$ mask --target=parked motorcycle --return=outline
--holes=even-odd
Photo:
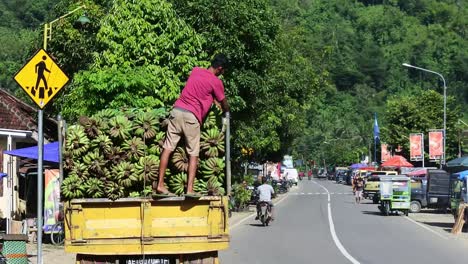
[[[278,188],[278,193],[280,193],[280,194],[288,192],[289,188],[289,184],[288,181],[281,179],[283,180],[278,181],[274,180],[272,182],[273,187],[275,184]]]
[[[268,202],[260,202],[259,207],[260,207],[259,214],[259,219],[261,222],[263,226],[268,226],[270,221],[271,221],[271,208]]]

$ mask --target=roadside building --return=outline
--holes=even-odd
[[[26,160],[11,156],[4,153],[6,151],[33,146],[37,146],[38,134],[37,109],[27,104],[4,89],[0,88],[0,175],[2,175],[0,182],[0,216],[2,220],[0,226],[1,231],[5,229],[9,220],[21,220],[26,216],[27,190],[32,190],[34,186],[25,186],[30,182],[36,181],[27,181],[24,173],[20,177],[20,171],[24,163],[30,163],[33,167],[38,162],[35,160]],[[57,137],[57,122],[49,118],[44,118],[44,144],[54,141]]]

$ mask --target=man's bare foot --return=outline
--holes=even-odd
[[[157,193],[160,194],[169,194],[170,192],[164,187],[160,187],[158,186],[156,190]]]

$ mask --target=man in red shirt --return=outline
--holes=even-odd
[[[177,101],[175,102],[174,107],[170,114],[166,137],[160,159],[159,176],[156,192],[161,195],[174,196],[164,187],[164,177],[170,155],[175,149],[182,135],[185,140],[187,153],[189,157],[187,195],[196,195],[193,190],[193,185],[197,168],[200,145],[200,127],[214,100],[220,103],[224,113],[229,112],[229,106],[225,96],[223,82],[217,77],[223,74],[228,62],[226,56],[219,54],[214,57],[209,68],[205,69],[197,67],[193,69],[181,94]]]

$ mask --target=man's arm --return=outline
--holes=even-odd
[[[221,107],[224,113],[229,112],[230,112],[230,108],[228,102],[227,103],[227,98],[225,98],[220,102],[221,106]]]

